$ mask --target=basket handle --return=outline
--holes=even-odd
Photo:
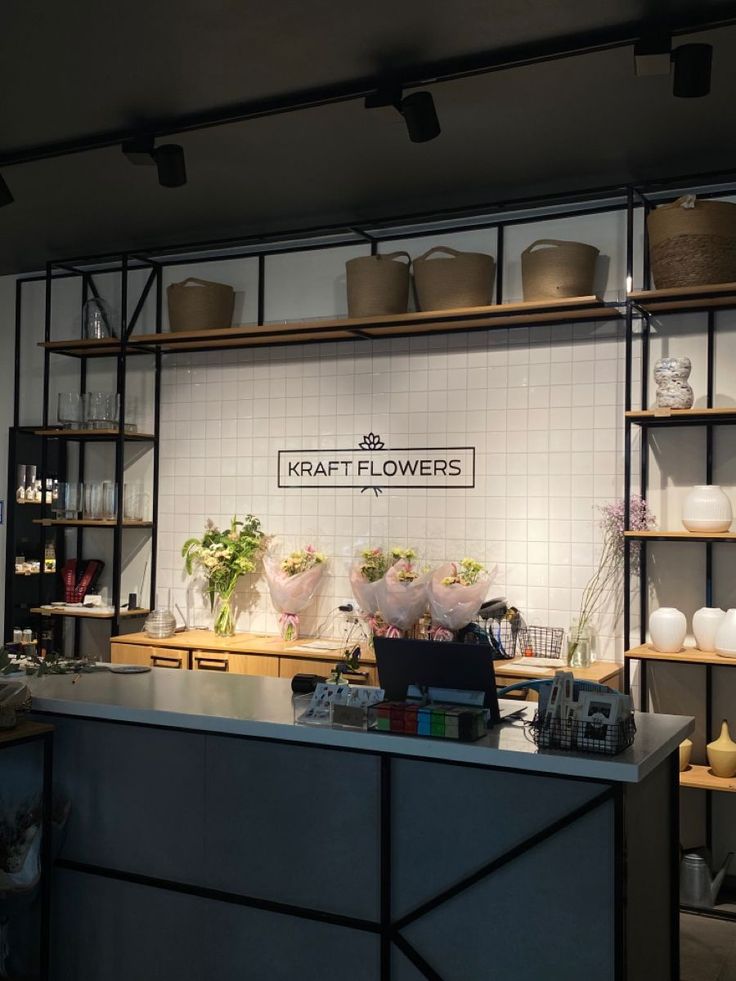
[[[409,253],[405,251],[396,251],[390,253],[382,254],[376,253],[376,258],[383,260],[391,260],[396,259],[400,257],[405,257],[408,261],[410,265],[411,261],[411,257]]]
[[[436,253],[445,253],[455,257],[463,255],[464,253],[448,246],[440,245],[431,248],[422,255],[418,257],[414,262],[426,260],[432,255]]]
[[[530,244],[521,254],[524,255],[531,253],[538,245],[557,246],[561,246],[576,245],[577,243],[561,240],[551,239],[540,239]]]
[[[222,286],[222,284],[195,277],[188,277],[183,281],[174,285],[179,287],[183,287],[191,283],[197,284],[203,286]]]

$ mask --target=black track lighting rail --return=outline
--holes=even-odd
[[[254,100],[171,117],[149,120],[146,125],[104,131],[70,139],[0,151],[0,169],[83,152],[112,147],[144,136],[158,138],[313,108],[366,99],[386,84],[386,78],[370,76],[267,98]],[[649,30],[648,26],[637,22],[494,51],[456,57],[407,67],[393,75],[390,81],[405,90],[521,67],[634,45]],[[662,18],[661,27],[673,37],[697,33],[736,25],[736,2],[721,7],[721,16],[715,19],[706,12],[701,16]]]

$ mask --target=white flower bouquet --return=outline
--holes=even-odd
[[[488,572],[482,564],[471,558],[465,558],[460,562],[449,562],[442,565],[431,575],[428,585],[428,594],[430,610],[432,618],[432,639],[446,641],[453,640],[455,632],[461,629],[473,620],[477,614],[495,577],[496,569]]]
[[[317,590],[327,566],[326,555],[317,551],[311,543],[302,550],[294,551],[281,560],[273,555],[265,555],[263,562],[272,602],[280,614],[279,621],[281,635],[286,642],[296,640],[299,635],[299,615],[311,601]]]

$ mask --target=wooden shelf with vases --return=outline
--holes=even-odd
[[[115,528],[117,524],[116,519],[34,519],[32,523],[50,527],[83,527],[106,528]],[[122,528],[153,528],[152,522],[139,520],[125,519],[122,523]]]
[[[632,660],[655,661],[673,663],[703,665],[713,665],[726,667],[731,666],[736,667],[736,658],[722,656],[714,652],[705,652],[695,648],[685,648],[678,652],[672,653],[666,653],[655,650],[650,644],[643,644],[624,652],[624,657]]]
[[[38,436],[65,439],[70,441],[107,442],[117,439],[120,434],[119,429],[99,429],[95,430],[75,429],[69,429],[58,427],[48,427],[34,430],[33,434]],[[154,434],[134,431],[124,432],[125,441],[155,441]]]
[[[340,318],[255,325],[240,325],[224,329],[131,335],[125,351],[133,356],[158,350],[173,352],[244,348],[272,345],[304,344],[309,342],[366,339],[434,334],[518,326],[529,326],[620,318],[622,314],[619,306],[606,303],[596,295],[541,301],[532,301],[434,311],[414,312],[358,318]],[[120,341],[114,338],[99,339],[77,339],[43,342],[39,345],[52,353],[80,357],[110,357],[118,354],[121,349]]]
[[[646,531],[625,531],[624,536],[633,540],[652,541],[684,541],[707,542],[736,542],[736,532],[727,532],[715,533],[680,531],[660,531],[655,529]]]
[[[723,425],[736,424],[736,407],[724,406],[722,407],[679,409],[630,410],[625,413],[626,418],[643,427],[692,426],[701,426],[711,424],[719,424]]]
[[[724,792],[736,793],[736,778],[725,778],[715,776],[707,765],[692,764],[684,771],[680,772],[680,787]]]
[[[60,607],[43,606],[31,608],[30,613],[45,616],[56,616],[76,618],[85,618],[103,620],[111,620],[115,618],[115,612],[94,613],[94,606],[87,609],[81,608],[77,610]],[[120,611],[117,615],[119,618],[128,617],[139,617],[146,616],[150,613],[149,609],[142,608],[136,609],[131,610],[125,609]]]
[[[722,283],[710,285],[673,287],[667,289],[635,290],[628,293],[628,298],[646,313],[675,313],[687,311],[703,311],[736,307],[736,283]]]

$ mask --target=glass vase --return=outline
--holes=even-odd
[[[591,632],[587,623],[582,625],[578,619],[574,619],[571,623],[568,634],[567,647],[567,662],[569,667],[576,668],[585,668],[590,666],[592,662],[591,647]]]
[[[215,602],[215,608],[216,612],[213,627],[215,634],[222,637],[229,637],[235,634],[235,615],[232,591],[226,594],[217,594]]]

